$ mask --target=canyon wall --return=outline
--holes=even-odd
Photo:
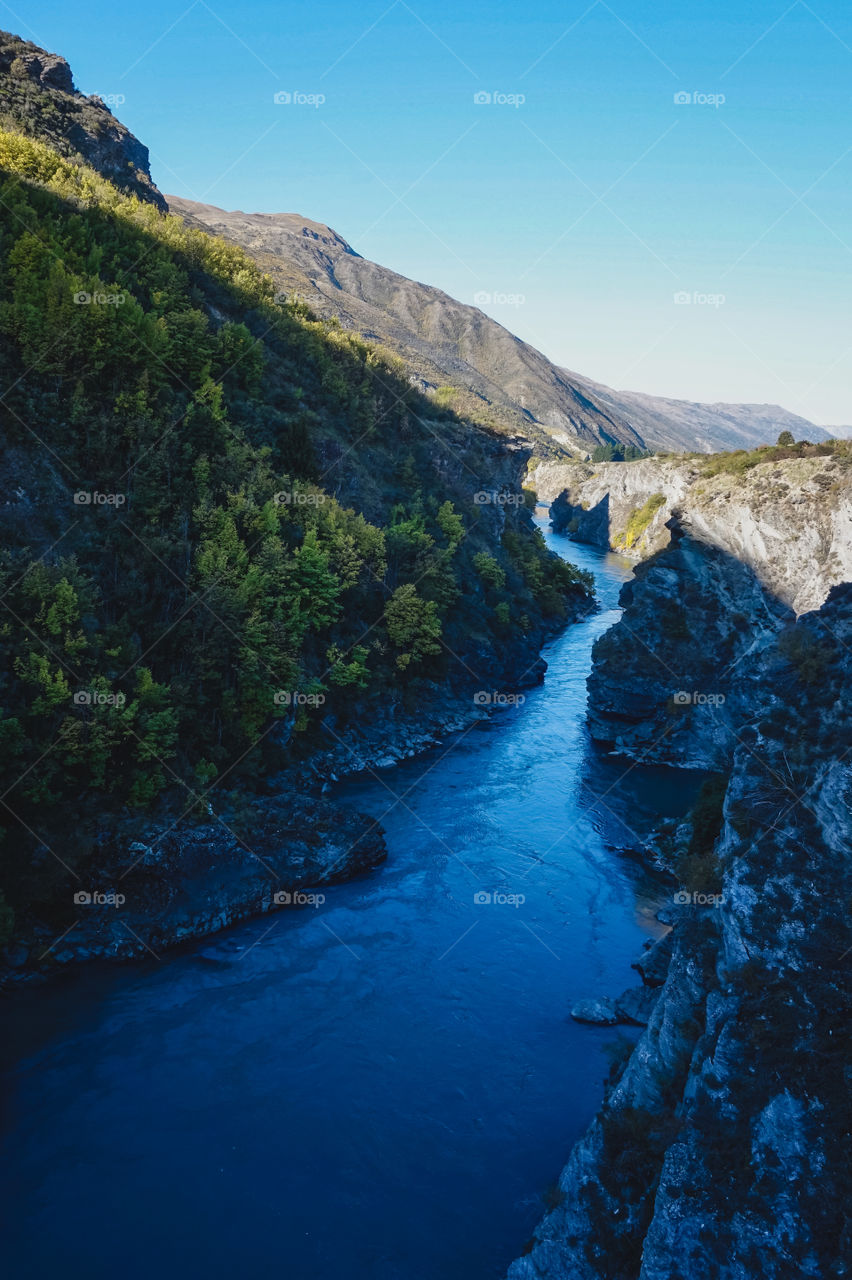
[[[848,465],[836,456],[757,468],[735,484],[729,475],[702,482],[690,464],[609,464],[568,480],[574,509],[586,500],[590,511],[610,497],[616,523],[654,492],[678,493],[650,536],[661,544],[623,591],[624,618],[597,642],[590,682],[589,726],[600,743],[631,760],[712,769],[724,800],[709,832],[705,812],[653,848],[672,875],[672,903],[660,913],[671,932],[636,962],[645,984],[657,993],[639,1042],[608,1082],[604,1104],[560,1176],[554,1206],[509,1272],[510,1280],[775,1280],[847,1276],[852,1245],[852,1223],[843,1203],[852,1115],[848,1085],[852,1008],[846,980],[852,947],[849,850],[852,846],[852,586],[849,582]],[[606,489],[606,476],[617,469],[620,483]]]

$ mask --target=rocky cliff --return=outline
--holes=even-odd
[[[124,191],[165,211],[167,203],[151,179],[148,150],[113,114],[103,99],[96,95],[85,96],[75,88],[70,67],[63,57],[48,52],[10,33],[0,31],[0,125],[46,141],[63,156],[81,158]]]
[[[588,727],[600,744],[634,761],[712,770],[722,807],[696,808],[690,825],[665,824],[645,852],[672,874],[672,905],[660,914],[672,931],[636,962],[642,979],[657,994],[645,1004],[647,1027],[624,1066],[612,1074],[603,1108],[560,1176],[558,1202],[509,1273],[511,1280],[768,1280],[849,1275],[852,1229],[842,1194],[850,1145],[850,999],[845,982],[852,946],[848,908],[852,886],[852,583],[849,455],[837,448],[830,453],[766,459],[739,469],[687,460],[545,470],[538,492],[566,488],[559,519],[578,537],[612,546],[656,494],[661,498],[629,550],[650,552],[622,593],[623,618],[596,643],[589,685]],[[617,1022],[642,1004],[601,992],[602,1000],[572,1011],[581,1020]]]
[[[711,458],[647,459],[629,463],[573,464],[538,463],[528,480],[542,502],[551,502],[554,528],[602,548],[612,548],[640,561],[669,545],[672,514],[693,537],[728,554],[751,569],[766,589],[799,614],[823,603],[832,584],[852,578],[852,450],[844,443],[720,455]]]
[[[750,694],[730,723],[729,776],[718,837],[704,842],[704,851],[672,859],[680,882],[665,918],[673,925],[658,965],[640,957],[638,965],[647,983],[663,983],[644,1032],[622,1070],[613,1072],[604,1106],[561,1175],[556,1206],[539,1226],[526,1252],[509,1270],[510,1280],[781,1280],[847,1276],[852,1258],[852,1223],[845,1194],[852,1125],[849,1073],[852,1004],[846,980],[852,945],[849,917],[852,778],[850,759],[852,585],[834,587],[821,609],[786,622],[761,652],[748,657]],[[713,755],[712,725],[700,720],[693,729],[695,755]],[[698,555],[717,556],[706,548],[669,561],[673,590]]]
[[[601,545],[614,545],[635,555],[651,551],[622,592],[623,619],[597,642],[589,685],[589,726],[595,739],[632,758],[693,768],[726,769],[738,729],[752,708],[754,670],[761,654],[792,616],[821,606],[833,585],[852,579],[852,456],[844,445],[829,454],[760,462],[742,473],[704,473],[692,463],[644,462],[578,469],[554,521]]]

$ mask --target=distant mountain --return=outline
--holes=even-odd
[[[756,445],[774,443],[782,431],[789,430],[796,440],[823,441],[839,429],[820,427],[778,405],[758,404],[703,403],[677,400],[629,391],[615,391],[578,375],[570,375],[616,413],[626,416],[635,428],[654,448],[675,451],[691,450],[703,452],[752,448]]]
[[[852,425],[835,425],[833,426],[826,426],[823,428],[831,438],[840,439],[852,438]]]
[[[660,450],[712,452],[774,442],[781,430],[790,430],[797,439],[824,440],[828,432],[776,405],[701,404],[614,390],[555,364],[477,308],[455,300],[436,288],[408,279],[359,255],[339,234],[327,226],[291,213],[263,214],[226,210],[168,195],[169,207],[188,222],[242,245],[287,293],[297,293],[323,317],[336,316],[343,325],[389,347],[407,364],[410,378],[435,399],[451,404],[461,414],[487,420],[533,439],[539,455],[586,454],[603,442],[642,445]]]

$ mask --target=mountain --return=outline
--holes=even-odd
[[[325,225],[290,213],[265,214],[226,210],[167,195],[169,207],[192,225],[206,229],[244,247],[287,294],[297,293],[322,317],[336,317],[344,326],[386,346],[403,360],[411,376],[433,399],[532,439],[539,457],[555,457],[566,451],[583,456],[600,444],[617,443],[660,450],[712,452],[774,442],[782,430],[791,430],[796,439],[825,440],[828,432],[778,406],[694,403],[611,389],[557,365],[475,307],[459,302],[436,288],[410,280],[359,255],[345,239]]]
[[[782,431],[790,431],[796,441],[820,442],[829,439],[833,429],[823,428],[775,404],[751,404],[705,403],[677,400],[629,391],[615,391],[577,375],[572,375],[614,413],[626,417],[647,442],[658,451],[693,451],[710,453],[725,450],[749,449],[762,444],[774,444]]]
[[[531,438],[545,455],[556,446],[587,451],[602,443],[617,442],[642,446],[641,438],[630,425],[538,352],[475,308],[456,301],[438,289],[411,280],[359,256],[344,239],[328,227],[292,214],[250,214],[230,212],[168,195],[169,208],[187,220],[244,247],[287,294],[299,294],[321,317],[334,317],[369,340],[381,342],[403,360],[413,380],[434,399],[467,414]]]

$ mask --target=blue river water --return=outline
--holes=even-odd
[[[149,1280],[256,1280],[496,1280],[526,1244],[567,1154],[599,1104],[614,1040],[636,1032],[575,1025],[568,1010],[582,996],[619,993],[637,979],[630,967],[644,940],[660,931],[653,914],[667,892],[635,860],[611,848],[632,841],[614,813],[626,814],[631,828],[686,805],[681,777],[596,758],[584,726],[585,683],[593,640],[617,619],[617,592],[632,570],[625,561],[547,534],[554,549],[595,572],[602,610],[549,645],[546,681],[513,706],[412,762],[338,785],[337,799],[383,819],[389,850],[388,863],[366,878],[325,890],[326,903],[257,919],[155,962],[90,969],[49,988],[22,990],[6,1001],[6,1104],[2,1120],[6,1273],[15,1280]]]

